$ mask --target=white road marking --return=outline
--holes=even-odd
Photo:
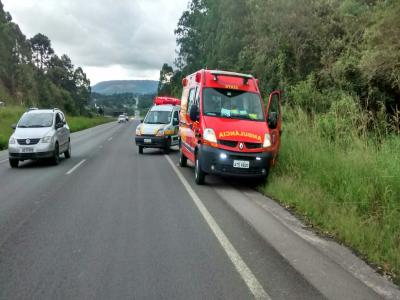
[[[110,139],[109,137],[107,141],[111,141],[113,138],[114,137],[110,137]]]
[[[191,197],[201,214],[212,231],[218,240],[224,250],[240,275],[246,284],[248,288],[255,298],[256,299],[271,299],[260,283],[241,257],[217,223],[211,215],[200,199],[187,181],[175,165],[169,156],[165,155],[165,157],[173,169]]]
[[[67,172],[66,175],[70,175],[72,173],[83,164],[86,160],[87,159],[84,159],[82,160]]]
[[[4,163],[8,161],[8,159],[4,160],[2,160],[1,159],[0,164]]]

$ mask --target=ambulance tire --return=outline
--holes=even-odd
[[[187,165],[187,158],[182,152],[182,150],[180,150],[179,166],[182,167],[186,167]]]
[[[205,183],[205,179],[206,173],[201,169],[200,156],[199,154],[196,155],[195,164],[195,180],[196,184],[201,185],[202,185]]]
[[[143,154],[143,146],[138,146],[138,152],[139,154]]]
[[[170,147],[168,144],[164,149],[164,153],[167,154],[171,153],[170,152]]]

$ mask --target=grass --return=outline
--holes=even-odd
[[[0,150],[6,149],[8,144],[9,137],[10,137],[13,131],[10,125],[17,123],[22,114],[27,110],[22,107],[5,107],[0,109]],[[98,116],[91,117],[75,116],[67,116],[67,122],[70,128],[71,132],[75,132],[109,122],[114,120],[113,118]]]
[[[293,210],[323,234],[334,237],[349,246],[370,263],[377,266],[380,271],[393,278],[397,284],[400,280],[400,135],[389,135],[377,142],[372,138],[360,138],[356,131],[350,129],[345,138],[338,140],[329,139],[324,136],[320,120],[311,119],[301,112],[288,111],[285,119],[279,162],[270,175],[268,182],[260,188],[262,192],[276,199]]]

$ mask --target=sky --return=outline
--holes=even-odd
[[[9,11],[13,17],[13,21],[19,25],[23,33],[29,38],[40,32],[50,38],[53,48],[58,55],[67,54],[71,59],[75,66],[81,66],[93,84],[106,80],[151,79],[158,80],[160,70],[164,62],[172,64],[176,56],[176,45],[174,31],[180,17],[188,4],[188,0],[25,0],[2,0],[5,11]]]

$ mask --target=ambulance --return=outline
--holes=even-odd
[[[163,149],[165,153],[169,153],[171,146],[178,145],[179,141],[178,133],[180,104],[180,99],[169,97],[155,97],[154,104],[149,110],[141,124],[138,125],[136,129],[135,141],[138,148],[139,154],[143,154],[143,148],[158,148]]]
[[[195,180],[197,184],[203,184],[207,174],[212,174],[228,176],[266,178],[271,167],[275,164],[279,153],[282,120],[281,111],[281,91],[273,91],[269,96],[269,102],[265,105],[260,93],[257,79],[251,75],[217,70],[200,70],[182,79],[183,90],[181,103],[179,133],[180,139],[180,156],[179,163],[181,167],[185,167],[188,159],[195,165]]]

